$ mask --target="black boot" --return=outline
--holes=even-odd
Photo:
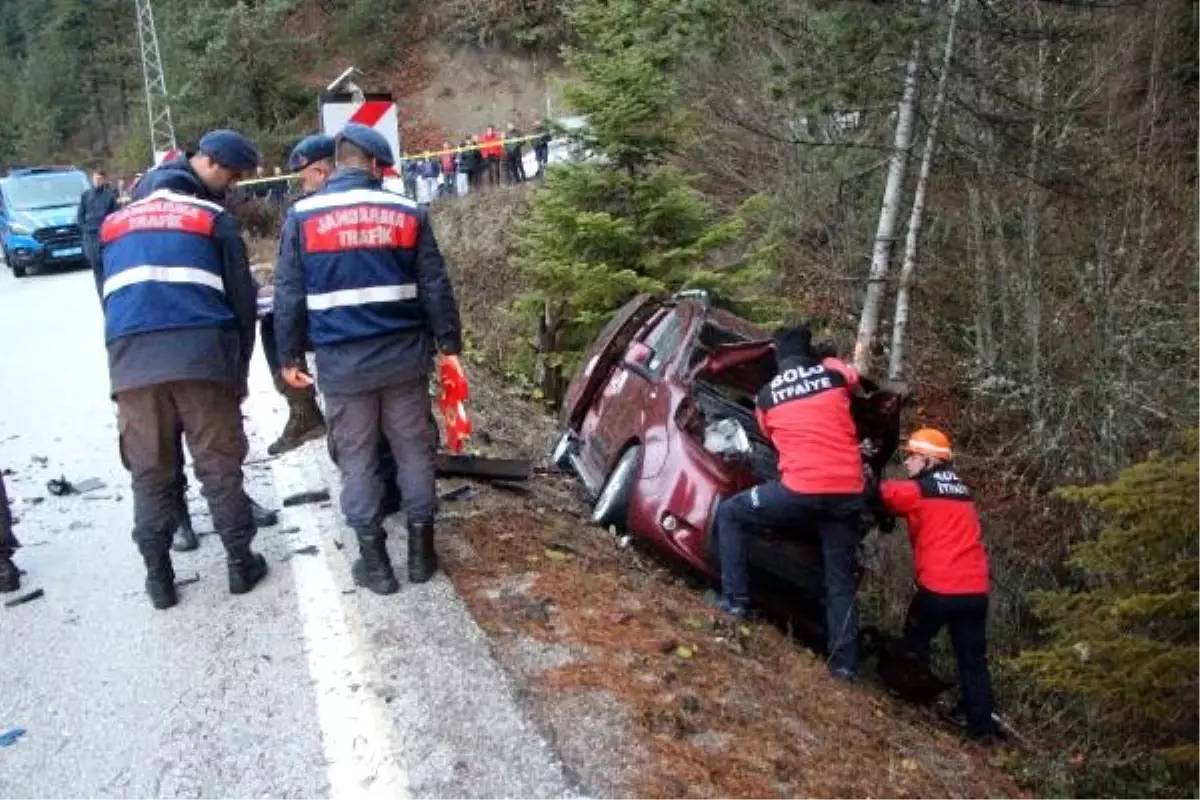
[[[251,550],[249,544],[242,545],[226,545],[229,592],[236,595],[248,593],[257,585],[268,572],[268,568],[265,558],[261,555]]]
[[[309,441],[325,435],[326,431],[325,420],[316,402],[315,390],[311,389],[298,390],[284,384],[282,392],[287,400],[289,415],[279,438],[268,446],[268,455],[276,456],[294,449]]]
[[[177,503],[177,527],[172,538],[171,549],[180,552],[192,551],[197,549],[199,545],[198,540],[193,528],[185,497],[181,497]]]
[[[386,532],[381,529],[357,532],[360,557],[352,564],[352,574],[356,584],[367,588],[376,594],[389,595],[398,592],[399,586],[386,547]]]
[[[247,495],[247,498],[250,504],[253,520],[256,528],[269,527],[276,525],[278,522],[278,512],[274,510],[266,508]]]
[[[0,555],[0,593],[4,593],[17,591],[20,587],[20,573],[18,569],[12,561],[10,555]]]
[[[175,575],[171,561],[169,548],[155,549],[140,548],[147,571],[145,585],[146,591],[154,608],[160,610],[168,609],[177,604],[178,600],[175,584]]]
[[[437,571],[438,567],[436,552],[434,548],[434,526],[433,522],[419,523],[409,522],[408,527],[408,578],[411,583],[423,583],[429,581]]]

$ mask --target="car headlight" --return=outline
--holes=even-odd
[[[30,227],[19,223],[14,223],[10,225],[10,232],[21,235],[29,235],[33,232]]]

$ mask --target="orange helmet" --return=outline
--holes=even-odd
[[[951,442],[948,436],[940,431],[930,428],[923,428],[912,433],[904,447],[908,452],[941,460],[950,460],[952,456]]]

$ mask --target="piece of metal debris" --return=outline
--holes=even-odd
[[[76,491],[82,494],[104,488],[106,487],[106,483],[99,478],[87,478],[75,484]]]
[[[199,574],[195,574],[175,580],[176,588],[189,585],[200,582],[200,578]]]
[[[472,477],[493,480],[521,481],[528,480],[532,466],[531,461],[524,459],[509,459],[485,458],[476,456],[439,453],[436,457],[436,473],[438,477]]]
[[[44,590],[40,588],[5,602],[5,607],[14,607],[26,603],[44,596]]]
[[[35,455],[31,457],[31,462],[40,466],[47,466],[49,462],[49,458],[45,456]]]
[[[325,502],[330,501],[330,493],[326,488],[321,490],[300,492],[286,497],[282,502],[283,507],[292,507],[300,505]]]
[[[470,495],[472,491],[472,487],[468,484],[464,484],[453,489],[444,492],[440,497],[441,500],[449,502],[464,499]]]
[[[300,555],[317,555],[319,552],[319,548],[315,545],[309,545],[304,547],[299,548],[292,550],[293,554]]]
[[[11,746],[17,742],[19,738],[25,734],[26,730],[22,728],[13,728],[0,735],[0,747],[7,747]]]
[[[300,526],[290,526],[284,528],[279,531],[282,534],[294,534],[300,532]]]
[[[64,496],[77,493],[75,486],[63,475],[58,478],[52,479],[45,484],[47,489],[53,496]]]

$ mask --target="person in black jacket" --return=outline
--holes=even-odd
[[[105,218],[119,208],[119,201],[116,193],[109,183],[106,173],[103,169],[96,169],[92,176],[92,187],[83,193],[77,215],[77,223],[80,230],[84,255],[87,262],[93,273],[98,272],[100,266],[99,259],[99,229]]]
[[[510,183],[518,183],[523,182],[527,179],[523,164],[523,152],[524,144],[522,134],[513,123],[509,123],[504,139],[504,151],[508,178]]]

